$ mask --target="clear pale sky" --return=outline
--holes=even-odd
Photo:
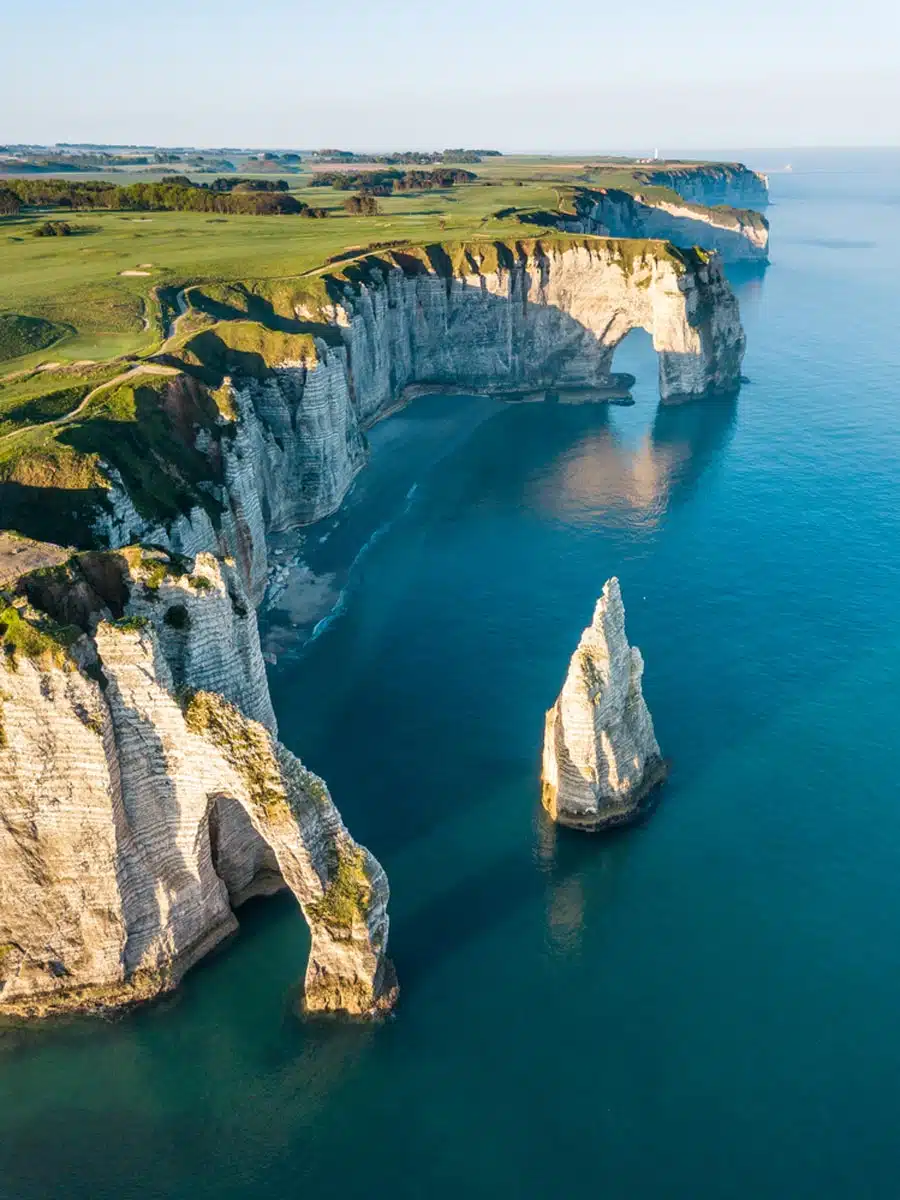
[[[629,2],[525,0],[240,0],[160,0],[139,4],[122,0],[44,0],[36,4],[0,0],[0,142],[84,141],[164,144],[341,147],[371,149],[482,146],[514,151],[570,151],[822,145],[900,145],[899,0],[642,0]]]

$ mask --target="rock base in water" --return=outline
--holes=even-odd
[[[669,766],[665,759],[659,758],[649,763],[640,782],[631,793],[628,805],[614,811],[581,814],[576,812],[560,811],[557,806],[557,792],[545,782],[543,786],[542,803],[549,816],[560,825],[590,833],[623,826],[636,822],[653,808],[657,791],[668,776]]]
[[[558,823],[589,832],[632,822],[646,809],[648,798],[667,774],[641,688],[643,661],[639,650],[629,646],[625,633],[624,610],[617,578],[607,581],[590,626],[583,632],[558,699],[546,715],[542,773],[542,803],[549,814]]]

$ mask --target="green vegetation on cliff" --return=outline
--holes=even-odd
[[[312,334],[273,329],[254,320],[232,320],[219,322],[189,335],[179,344],[166,351],[165,360],[182,366],[209,383],[218,384],[226,374],[262,379],[274,366],[287,363],[313,365],[318,359]]]
[[[108,501],[110,486],[120,480],[139,516],[154,524],[165,524],[199,506],[217,523],[222,510],[216,491],[222,482],[221,439],[232,437],[237,416],[226,378],[263,379],[280,365],[316,366],[322,346],[343,344],[336,306],[352,300],[361,287],[378,285],[397,269],[408,276],[430,274],[446,280],[492,274],[572,250],[604,259],[628,273],[665,261],[679,274],[700,267],[708,258],[700,249],[684,250],[662,241],[546,232],[523,237],[519,235],[389,245],[343,253],[319,270],[275,279],[194,285],[184,291],[173,333],[150,361],[84,364],[20,373],[0,381],[0,501],[7,526],[30,537],[87,548],[97,541],[91,530]],[[198,450],[198,432],[205,435]]]
[[[191,283],[210,288],[237,279],[254,286],[318,269],[331,260],[388,243],[418,245],[485,238],[501,240],[522,235],[517,211],[556,213],[564,189],[588,185],[657,193],[648,174],[665,169],[686,175],[715,172],[716,164],[684,163],[643,165],[629,159],[563,159],[491,156],[471,166],[476,179],[461,186],[396,192],[378,198],[380,214],[356,216],[342,211],[346,192],[321,184],[327,173],[308,169],[280,180],[224,178],[230,189],[187,187],[191,201],[220,207],[243,195],[247,203],[281,197],[327,211],[329,220],[304,221],[290,215],[254,216],[218,211],[168,211],[164,191],[185,186],[146,181],[146,175],[135,175],[135,190],[120,193],[132,208],[102,209],[57,208],[52,212],[29,209],[0,216],[0,277],[3,281],[0,320],[0,362],[27,368],[46,358],[51,343],[55,360],[108,359],[120,354],[153,352],[165,338],[175,295]],[[110,182],[45,176],[8,182],[28,194],[29,203],[51,203],[75,187],[89,203],[92,182],[110,196]],[[30,233],[49,217],[63,216],[75,236],[62,238],[33,238]],[[675,192],[659,187],[659,194],[674,200]],[[258,192],[257,187],[291,189]]]
[[[207,738],[222,752],[223,756],[245,782],[251,802],[269,819],[288,814],[290,810],[269,735],[261,725],[244,717],[238,710],[219,695],[203,691],[186,691],[181,701],[186,724],[192,732]]]
[[[322,897],[306,906],[309,914],[312,919],[340,932],[349,931],[356,924],[365,924],[371,895],[371,884],[365,869],[365,852],[358,846],[338,843],[327,884]]]
[[[71,666],[70,647],[81,635],[81,630],[76,627],[59,625],[46,615],[33,609],[22,599],[16,600],[0,595],[0,651],[6,670],[17,671],[22,659],[30,660],[42,669],[65,668]]]
[[[106,500],[110,480],[101,463],[106,463],[118,473],[139,515],[153,521],[167,521],[199,505],[216,521],[222,509],[208,488],[222,482],[219,456],[198,451],[194,444],[198,427],[206,430],[214,445],[229,430],[210,392],[196,380],[172,371],[138,369],[93,390],[62,417],[30,425],[18,423],[21,406],[2,411],[6,424],[15,428],[0,439],[0,499],[5,525],[30,537],[89,548],[95,542],[90,527]],[[43,397],[34,393],[21,402],[31,408],[55,407],[61,392],[50,371],[40,375],[48,390]],[[74,396],[65,389],[57,407],[68,405]]]
[[[106,364],[100,366],[74,367],[47,372],[28,374],[0,383],[0,439],[20,428],[45,424],[65,416],[73,411],[93,389],[121,374],[121,364]]]

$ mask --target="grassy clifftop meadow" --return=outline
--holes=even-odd
[[[54,361],[103,360],[151,351],[158,345],[174,312],[174,294],[186,284],[243,279],[270,279],[301,274],[350,249],[362,250],[383,243],[511,237],[523,233],[517,210],[558,211],[573,184],[647,191],[634,164],[603,160],[578,161],[491,156],[452,171],[472,178],[449,185],[393,191],[373,197],[378,212],[351,214],[345,207],[353,189],[313,185],[328,175],[381,173],[434,175],[442,170],[431,165],[322,163],[281,164],[286,170],[253,174],[254,160],[237,164],[248,186],[278,187],[301,211],[256,215],[229,212],[55,207],[30,202],[0,220],[0,375]],[[159,187],[161,178],[133,168],[72,173],[2,174],[9,162],[0,162],[0,188],[24,191],[49,178],[73,187],[106,182],[126,189]],[[188,171],[179,177],[210,189],[220,177]],[[325,214],[317,220],[304,219],[303,210]],[[46,225],[68,227],[58,237]]]
[[[463,274],[470,249],[487,265],[534,242],[558,240],[551,216],[569,207],[574,187],[648,189],[634,163],[489,157],[448,170],[432,164],[305,163],[283,174],[250,172],[214,179],[200,173],[171,182],[119,172],[33,173],[0,177],[0,314],[0,482],[4,497],[3,525],[17,529],[28,512],[30,535],[86,545],[89,514],[107,486],[100,462],[113,464],[141,513],[165,520],[197,504],[216,509],[209,495],[210,463],[178,433],[179,426],[204,427],[213,439],[229,436],[230,421],[218,385],[236,367],[254,373],[285,359],[315,359],[315,337],[330,340],[336,333],[322,321],[331,288],[359,283],[373,262],[380,269],[430,253],[440,260],[429,268]],[[39,491],[47,528],[34,524],[35,499]],[[620,240],[622,256],[640,252],[641,242]],[[541,210],[549,215],[545,231],[533,218]]]

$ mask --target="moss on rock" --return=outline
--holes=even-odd
[[[246,785],[251,802],[260,807],[269,818],[290,814],[290,807],[268,734],[262,725],[243,716],[238,709],[218,695],[210,692],[188,690],[180,698],[187,728],[200,736],[208,737],[242,778]]]
[[[220,321],[187,337],[181,344],[167,350],[167,360],[176,362],[187,370],[196,372],[207,383],[219,390],[225,377],[236,374],[247,377],[264,378],[277,366],[286,362],[315,365],[319,359],[312,334],[272,329],[257,321],[237,319]]]
[[[61,626],[23,601],[3,604],[0,598],[0,650],[7,670],[17,671],[21,660],[27,659],[44,671],[55,668],[72,669],[73,663],[70,652],[72,645],[81,635],[81,630],[72,626]]]
[[[324,924],[331,929],[339,931],[349,931],[356,924],[365,924],[371,896],[371,884],[366,869],[365,852],[357,845],[338,842],[335,849],[335,859],[323,896],[318,900],[306,905],[311,918]]]

